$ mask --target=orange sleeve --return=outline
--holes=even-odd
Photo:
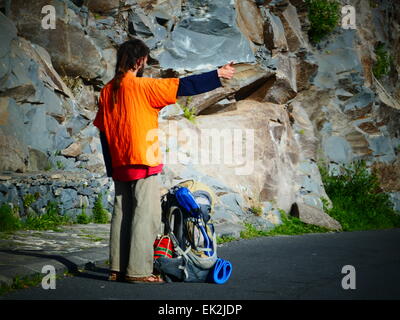
[[[103,90],[100,94],[98,105],[98,111],[95,118],[93,122],[94,126],[96,126],[99,130],[103,132],[105,131],[104,124],[104,116],[103,97]]]
[[[143,78],[144,81],[141,81],[142,86],[145,94],[151,106],[155,108],[161,108],[166,106],[172,104],[176,103],[179,84],[179,78],[169,78],[159,79],[147,78]]]

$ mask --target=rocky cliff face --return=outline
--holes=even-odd
[[[210,185],[219,197],[215,218],[219,225],[220,234],[237,234],[244,220],[267,230],[280,222],[279,209],[297,214],[305,222],[339,229],[340,225],[323,212],[321,197],[326,197],[317,165],[319,160],[327,160],[331,169],[358,159],[365,159],[369,167],[374,168],[380,177],[383,190],[391,194],[395,207],[400,210],[399,160],[400,70],[400,5],[395,1],[341,1],[356,8],[357,28],[346,30],[338,26],[331,35],[315,46],[310,43],[307,32],[310,27],[305,2],[298,0],[255,1],[251,0],[131,0],[112,1],[94,0],[12,1],[4,0],[0,3],[0,166],[1,173],[0,201],[13,203],[23,209],[23,195],[34,192],[41,199],[55,199],[66,213],[77,213],[83,205],[90,209],[96,193],[108,191],[103,203],[111,209],[113,192],[112,182],[104,177],[105,172],[97,130],[92,124],[97,109],[96,105],[99,89],[113,77],[116,47],[131,37],[139,37],[149,45],[153,61],[144,75],[155,77],[183,76],[215,68],[233,60],[238,73],[217,90],[188,99],[182,96],[178,105],[168,106],[160,113],[160,126],[164,133],[163,146],[166,165],[162,177],[165,189],[185,179],[197,179]],[[389,74],[377,80],[372,73],[372,67],[378,58],[374,50],[379,40],[386,44],[395,66]],[[55,29],[43,29],[43,23],[50,11],[42,11],[47,4],[55,9]],[[195,124],[186,119],[179,104],[196,116]],[[222,158],[218,160],[199,161],[208,155]],[[261,214],[255,215],[248,208],[262,208]],[[206,141],[213,138],[217,146],[211,147]],[[239,149],[229,149],[230,141]],[[43,200],[36,208],[46,206]]]

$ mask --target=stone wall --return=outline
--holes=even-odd
[[[8,203],[18,208],[19,216],[24,217],[31,209],[40,214],[44,213],[49,202],[54,202],[58,207],[60,213],[73,218],[82,213],[82,208],[88,216],[92,216],[92,211],[95,201],[99,199],[99,195],[101,195],[103,208],[111,214],[114,198],[114,187],[109,178],[104,178],[97,174],[93,174],[71,173],[63,171],[57,171],[49,173],[26,173],[22,174],[14,173],[3,173],[0,177],[0,203]]]

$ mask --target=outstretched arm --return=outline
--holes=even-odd
[[[230,79],[233,77],[235,70],[233,66],[233,62],[232,62],[216,70],[209,72],[203,73],[198,75],[194,75],[178,79],[180,80],[178,89],[177,96],[190,96],[199,94],[211,91],[221,86],[220,78]]]

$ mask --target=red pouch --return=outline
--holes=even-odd
[[[172,258],[173,252],[174,252],[173,248],[173,244],[170,238],[170,237],[165,235],[160,238],[161,239],[156,239],[154,243],[154,259],[157,259],[161,257]]]

